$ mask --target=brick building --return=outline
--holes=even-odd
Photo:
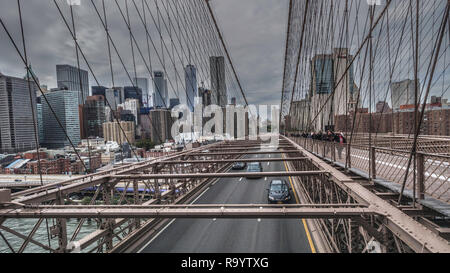
[[[401,111],[403,112],[389,113],[372,113],[372,133],[390,133],[394,132],[396,134],[414,134],[414,111]],[[434,109],[425,112],[420,134],[429,135],[450,136],[450,109]],[[336,127],[335,125],[336,131],[350,131],[353,126],[353,115],[335,116]],[[364,133],[369,133],[370,115],[368,114],[357,114],[355,128],[355,132]]]
[[[426,122],[423,127],[424,134],[429,135],[433,135],[450,136],[450,109],[443,109],[441,110],[436,110],[430,111],[425,113],[425,117],[424,118]]]
[[[101,155],[94,155],[96,156],[91,156],[91,159],[87,158],[82,158],[86,167],[92,171],[96,170],[102,166],[102,160]],[[72,174],[85,174],[86,170],[81,161],[77,160],[78,161],[72,162],[70,163],[70,167]]]
[[[42,174],[64,174],[69,173],[71,169],[70,160],[71,159],[64,158],[60,158],[58,159],[52,160],[42,159],[40,163]],[[34,161],[27,163],[27,167],[31,172],[31,174],[39,174],[39,166],[38,161]]]
[[[388,113],[372,113],[372,121],[370,121],[371,115],[367,113],[357,113],[356,116],[355,128],[354,132],[363,133],[369,132],[369,127],[372,133],[387,133],[392,132],[392,114]],[[335,117],[335,131],[339,131],[348,132],[352,130],[353,126],[353,115],[342,115]]]
[[[23,156],[24,159],[37,160],[38,160],[38,156],[37,152],[27,152],[29,153],[24,153]],[[40,159],[46,159],[48,156],[49,155],[45,152],[39,152]]]

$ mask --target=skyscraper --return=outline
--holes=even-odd
[[[134,85],[142,90],[142,106],[144,107],[148,107],[150,98],[149,91],[149,86],[148,79],[146,78],[133,78]]]
[[[59,89],[64,89],[73,91],[77,91],[80,93],[79,100],[80,105],[84,103],[89,95],[89,85],[88,72],[82,69],[78,70],[78,68],[73,66],[67,65],[56,65],[57,75],[57,84]],[[81,74],[81,80],[79,79]]]
[[[105,141],[113,141],[119,143],[117,144],[122,144],[129,141],[132,145],[135,141],[135,122],[122,121],[121,120],[120,125],[116,122],[109,122],[103,123],[103,132]]]
[[[216,57],[211,55],[210,60],[211,87],[213,92],[213,103],[218,105],[222,107],[227,105],[228,103],[225,73],[225,60],[223,56]]]
[[[152,121],[151,132],[151,140],[155,143],[160,144],[172,138],[171,133],[172,122],[171,111],[164,109],[155,109],[151,110],[150,114]]]
[[[42,103],[37,103],[37,108],[36,106],[37,112],[37,118],[39,137],[39,142],[40,144],[44,142],[44,129],[43,125],[42,108]]]
[[[85,121],[85,125],[82,129],[84,132],[84,136],[88,138],[91,137],[103,137],[103,132],[102,123],[106,122],[105,111],[105,106],[104,97],[100,95],[92,96],[87,98],[86,102],[83,107],[83,114]]]
[[[213,102],[213,100],[212,91],[201,87],[198,92],[199,92],[198,97],[202,98],[202,101],[203,107],[206,107],[212,104]]]
[[[410,80],[409,79],[399,82],[395,82],[391,84],[391,91],[392,107],[394,112],[398,112],[400,110],[400,106],[405,105],[411,105],[415,103],[415,84],[414,80]]]
[[[110,105],[113,111],[117,110],[117,106],[121,103],[121,90],[113,89],[107,89],[105,92],[105,103],[107,108],[109,108]]]
[[[28,81],[24,79],[6,76],[0,73],[0,153],[6,152],[11,153],[20,152],[36,148],[35,136],[33,127],[34,125],[32,111],[30,107],[33,105],[37,123],[36,95],[36,90],[38,89],[34,82],[30,81],[30,83],[32,90],[32,95],[31,102],[28,86]]]
[[[316,55],[311,62],[311,69],[312,83],[310,92],[311,104],[311,117],[317,117],[312,129],[316,131],[323,131],[327,125],[333,124],[333,101],[330,99],[324,107],[324,104],[330,94],[332,93],[334,85],[333,56],[331,55]]]
[[[353,64],[347,72],[347,68],[353,60],[353,56],[349,55],[349,50],[346,48],[335,48],[333,57],[334,63],[334,84],[337,84],[340,80],[340,82],[335,89],[333,110],[334,108],[334,116],[339,115],[346,115],[350,111],[348,103],[353,100],[354,89],[354,85]]]
[[[160,71],[155,71],[154,74],[154,94],[153,98],[154,102],[153,104],[155,108],[166,108],[167,106],[168,91],[167,90],[167,82],[164,77],[164,72]]]
[[[143,104],[143,100],[142,91],[139,87],[135,86],[137,87],[130,86],[132,87],[124,87],[124,97],[122,103],[123,103],[128,99],[137,99],[141,107]]]
[[[318,94],[331,94],[334,86],[333,59],[331,55],[318,55],[313,58],[312,62],[313,80],[313,95]]]
[[[68,136],[74,145],[78,145],[80,142],[80,132],[79,109],[79,99],[80,91],[62,90],[50,92],[46,96],[48,101],[65,130]],[[49,148],[61,148],[70,145],[70,143],[63,130],[58,123],[55,117],[51,111],[45,99],[42,103],[42,108],[43,122],[45,130],[44,129],[45,146]]]
[[[197,73],[195,66],[191,65],[187,65],[185,69],[185,74],[186,94],[186,103],[192,113],[194,110],[194,103],[195,105],[194,99],[196,95],[197,91]]]
[[[124,110],[127,110],[131,112],[135,118],[136,126],[139,124],[139,114],[140,112],[139,101],[135,99],[127,99],[125,102],[117,106],[120,107]]]
[[[314,56],[311,62],[311,88],[308,97],[310,101],[309,108],[311,117],[316,119],[312,129],[318,131],[322,131],[328,128],[333,130],[334,122],[334,117],[338,115],[345,115],[356,107],[356,101],[358,90],[354,82],[353,65],[347,71],[347,68],[353,59],[347,48],[335,48],[332,54],[323,54]],[[292,122],[299,120],[299,117],[292,116]],[[294,128],[298,124],[293,124]],[[331,99],[328,97],[333,94]],[[323,104],[327,101],[326,105]]]
[[[106,90],[109,88],[102,86],[93,86],[91,88],[92,92],[91,92],[93,97],[94,96],[101,95],[105,97],[106,95],[105,96]]]

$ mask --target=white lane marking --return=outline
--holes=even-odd
[[[137,252],[140,253],[157,238],[177,219],[173,219],[172,221],[159,232],[143,247]]]
[[[137,252],[140,253],[158,237],[177,219],[174,219],[159,232],[143,247]],[[210,188],[209,187],[202,193],[192,202],[189,204],[193,204],[199,200]]]
[[[270,166],[270,162],[268,162],[267,165]]]
[[[214,223],[217,219],[215,218],[213,219]]]
[[[261,219],[260,218],[256,221],[261,222]]]
[[[241,177],[239,181],[239,182],[243,180],[243,177]]]
[[[267,177],[265,177],[265,181],[267,181]]]
[[[190,202],[191,205],[198,201],[210,188],[208,187],[205,191],[198,196],[191,204]]]

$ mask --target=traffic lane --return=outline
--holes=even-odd
[[[311,253],[305,230],[301,220],[288,219],[177,219],[144,248],[143,252],[150,253],[160,252],[165,253],[294,253]],[[200,204],[267,204],[267,189],[271,181],[266,178],[250,180],[243,178],[222,178],[205,192],[195,203]],[[283,162],[272,162],[263,164],[263,171],[281,171],[286,170]],[[246,158],[258,158],[258,155],[251,155]],[[294,195],[290,203],[295,203]],[[282,155],[275,155],[276,159]],[[269,157],[268,154],[262,157]]]

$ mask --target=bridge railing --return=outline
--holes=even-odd
[[[382,147],[373,147],[371,148],[367,145],[354,144],[350,145],[311,139],[312,138],[293,137],[292,139],[307,150],[323,158],[347,168],[352,168],[366,173],[369,177],[395,183],[398,185],[403,185],[410,153],[409,149],[402,146],[394,149]],[[425,199],[425,194],[446,203],[450,203],[450,156],[446,154],[436,154],[421,152],[419,151],[416,156],[416,172],[412,163],[407,176],[406,189],[413,191],[415,185],[417,199]]]

